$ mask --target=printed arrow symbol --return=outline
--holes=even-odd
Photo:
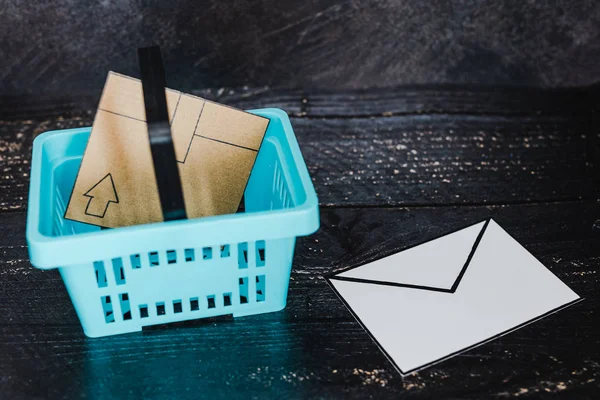
[[[95,216],[103,219],[110,203],[119,203],[117,192],[113,179],[110,173],[109,173],[85,193],[84,196],[89,197],[88,203],[85,212],[86,215]]]

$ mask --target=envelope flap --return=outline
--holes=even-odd
[[[419,287],[442,291],[450,291],[457,280],[475,246],[480,235],[486,225],[486,220],[476,224],[413,247],[363,266],[358,267],[336,274],[333,278],[367,281],[374,283],[385,283]]]

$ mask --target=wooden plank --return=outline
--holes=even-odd
[[[194,89],[189,92],[203,98],[243,109],[265,108],[274,107],[286,110],[292,117],[372,117],[411,114],[449,114],[538,116],[545,115],[585,116],[600,104],[600,85],[567,89],[514,88],[506,87],[479,87],[470,85],[452,86],[413,85],[372,89],[338,91],[293,89],[282,87],[254,87],[206,89]],[[44,94],[34,97],[28,96],[0,97],[0,119],[48,119],[54,117],[68,118],[83,113],[95,112],[100,94],[100,89],[94,93],[78,93],[58,95]]]
[[[38,271],[28,264],[24,236],[25,212],[0,214],[0,299],[0,376],[0,387],[6,397],[79,397],[87,395],[110,398],[122,393],[139,393],[155,397],[195,398],[201,381],[203,396],[223,396],[233,391],[250,393],[257,397],[315,397],[396,397],[409,394],[425,397],[455,398],[467,394],[477,398],[550,393],[563,398],[586,397],[598,392],[600,353],[596,344],[599,331],[594,319],[599,307],[597,270],[600,266],[600,233],[591,228],[600,213],[600,204],[594,200],[568,203],[490,206],[322,209],[320,232],[298,241],[286,309],[282,312],[227,321],[210,321],[196,325],[93,340],[84,337],[57,271]],[[402,379],[323,281],[321,274],[364,263],[490,216],[496,219],[505,229],[586,300],[577,305],[467,353]],[[389,306],[391,314],[401,319],[403,310]]]
[[[388,206],[426,204],[469,204],[574,200],[598,198],[600,187],[598,183],[600,155],[598,121],[591,114],[598,104],[593,101],[576,112],[568,104],[580,106],[581,102],[572,101],[575,92],[555,97],[545,103],[542,95],[531,96],[531,104],[524,100],[516,103],[528,111],[522,115],[509,99],[517,99],[519,92],[508,97],[494,96],[486,91],[468,97],[461,92],[424,96],[425,101],[419,104],[417,95],[403,100],[400,95],[386,107],[386,101],[373,102],[372,95],[331,95],[311,106],[311,96],[304,104],[301,95],[295,107],[290,92],[277,93],[245,103],[244,96],[234,98],[221,94],[220,101],[244,107],[280,106],[301,117],[293,117],[292,122],[317,189],[321,203],[326,206],[353,205]],[[38,119],[9,119],[0,121],[0,211],[25,209],[32,138],[43,131],[91,125],[93,112],[67,111],[64,116],[54,116]],[[486,108],[484,98],[493,98],[490,108]],[[585,92],[583,99],[596,99],[592,94]],[[331,114],[329,118],[316,117]]]
[[[287,110],[291,115],[299,117],[372,117],[411,114],[447,114],[540,116],[541,115],[585,115],[596,105],[600,104],[600,86],[568,89],[550,89],[460,86],[442,86],[420,85],[346,91],[306,90],[296,90],[273,88],[227,89],[217,93],[217,101],[233,105],[240,108],[273,107],[280,107]]]
[[[35,120],[31,119],[21,120],[0,120],[0,212],[4,211],[23,210],[26,206],[28,192],[30,163],[33,138],[46,131],[79,127],[91,125],[93,116],[87,113],[74,116],[70,118],[55,117],[50,119]]]
[[[599,196],[600,154],[596,149],[600,140],[599,131],[569,118],[532,118],[488,116],[476,116],[412,115],[375,118],[339,118],[318,120],[296,119],[293,123],[321,203],[326,206],[353,205],[387,206],[429,204],[475,204],[595,199]]]

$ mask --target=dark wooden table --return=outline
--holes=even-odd
[[[287,307],[283,312],[237,319],[220,319],[100,339],[88,339],[84,335],[58,273],[34,269],[29,263],[25,238],[26,207],[32,139],[42,131],[91,125],[94,99],[71,99],[5,104],[0,122],[0,398],[259,398],[342,397],[409,398],[599,398],[600,366],[598,284],[600,272],[600,132],[598,121],[600,98],[598,88],[551,91],[515,89],[406,88],[328,93],[269,89],[201,91],[200,95],[243,108],[278,107],[288,110],[321,202],[321,230],[297,242]],[[577,305],[419,373],[402,378],[323,281],[326,273],[372,260],[491,216],[585,300]],[[404,305],[388,304],[390,318],[402,318]]]

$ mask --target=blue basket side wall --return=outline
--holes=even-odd
[[[138,331],[144,326],[231,314],[235,317],[282,310],[285,306],[295,238],[249,242],[190,249],[174,249],[140,254],[136,253],[113,259],[96,261],[92,264],[64,267],[59,269],[86,335],[94,337]]]
[[[212,238],[219,225],[213,225],[213,234],[208,234],[200,223],[195,230],[187,230],[184,245],[169,235],[161,237],[161,230],[153,227],[152,245],[132,234],[131,239],[101,247],[89,236],[72,252],[54,252],[52,258],[59,260],[66,257],[78,261],[58,267],[86,335],[96,337],[138,331],[145,326],[230,314],[236,317],[280,310],[285,307],[295,243],[295,225],[287,222],[297,205],[305,205],[308,188],[310,193],[311,218],[318,216],[317,201],[286,116],[280,111],[264,110],[272,119],[245,192],[245,213],[275,210],[278,214],[264,214],[265,218],[245,218],[242,213],[235,225],[228,224],[230,232],[221,231],[220,239]],[[40,210],[28,224],[28,235],[36,229],[47,238],[41,238],[41,242],[58,238],[76,238],[81,234],[99,231],[99,227],[63,219],[89,135],[89,128],[53,132],[34,143],[34,164],[32,170],[31,209]],[[34,242],[38,258],[50,259]],[[212,240],[237,240],[231,243],[206,243]],[[290,209],[290,214],[276,211]],[[193,240],[195,231],[198,235],[197,243]],[[270,221],[261,225],[260,220]],[[186,249],[179,246],[195,246]],[[107,259],[91,259],[99,256]]]
[[[294,237],[276,240],[243,242],[184,249],[147,249],[111,259],[97,260],[88,264],[63,267],[59,269],[86,335],[95,337],[139,331],[146,326],[231,314],[236,317],[280,310],[285,307],[295,241]],[[277,140],[265,140],[245,194],[247,212],[289,208],[296,204],[300,191],[290,192],[290,176],[294,173],[281,161],[282,149]],[[70,235],[98,230],[101,228],[63,219],[64,213],[81,159],[75,156],[54,165],[52,180],[54,195],[48,205],[53,207],[52,233],[56,236]]]

